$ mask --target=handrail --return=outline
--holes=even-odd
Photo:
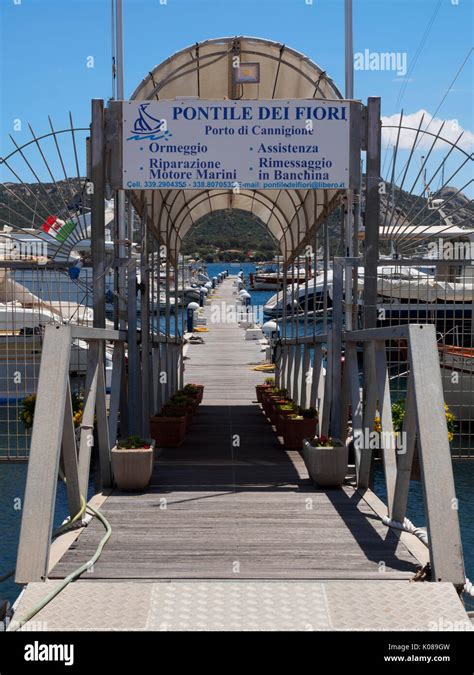
[[[87,496],[94,425],[97,430],[100,476],[103,487],[109,486],[112,482],[110,456],[111,444],[116,442],[120,397],[124,389],[121,385],[124,377],[124,344],[118,331],[67,325],[48,325],[45,329],[32,432],[15,579],[18,584],[42,580],[47,576],[59,464],[62,456],[66,480],[68,501],[71,514],[79,513],[82,498]],[[89,342],[83,413],[80,427],[79,454],[77,448],[73,416],[69,369],[72,340],[80,338]],[[106,398],[104,348],[108,340],[114,340],[112,384],[108,418]]]
[[[328,338],[327,334],[319,334],[313,335],[301,336],[293,338],[281,338],[278,342],[281,346],[286,345],[313,345],[327,342]]]
[[[405,520],[411,472],[416,444],[419,455],[424,496],[431,566],[434,580],[451,582],[460,589],[464,586],[465,578],[460,531],[451,456],[444,407],[444,400],[435,329],[431,324],[410,324],[402,327],[350,331],[344,334],[346,356],[342,380],[342,410],[332,410],[331,424],[343,438],[347,435],[348,406],[351,406],[357,485],[361,488],[369,488],[373,452],[370,440],[377,410],[381,421],[380,450],[384,466],[389,518],[402,524]],[[409,373],[401,442],[396,445],[392,418],[388,368],[386,354],[386,340],[406,340],[408,352],[408,369]],[[364,344],[363,384],[361,389],[356,350],[357,343]]]

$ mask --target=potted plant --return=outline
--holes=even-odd
[[[291,414],[283,419],[282,428],[284,444],[287,449],[297,449],[301,450],[304,438],[315,437],[317,428],[318,420],[317,411],[313,408],[304,409],[299,408],[297,413]]]
[[[137,436],[131,436],[126,439],[117,442],[117,444],[111,451],[112,470],[116,484],[122,490],[137,490],[147,488],[152,474],[153,466],[154,441],[143,439]]]
[[[198,405],[202,402],[204,387],[203,385],[196,384],[192,383],[188,383],[188,384],[184,386],[182,392],[187,396],[195,399]]]
[[[282,404],[276,406],[276,414],[275,425],[277,433],[281,437],[283,434],[284,424],[285,418],[291,415],[297,414],[298,408],[296,404],[289,400],[287,400]]]
[[[18,418],[24,425],[27,430],[31,429],[33,425],[37,394],[32,394],[21,400],[21,409]],[[84,394],[80,391],[74,391],[71,395],[71,399],[74,425],[77,429],[80,425],[82,420],[84,405]]]
[[[309,475],[312,481],[319,486],[324,487],[339,487],[343,484],[348,468],[348,447],[339,440],[331,437],[321,436],[317,436],[311,439],[304,439],[303,444],[303,458]]]
[[[262,406],[264,412],[267,417],[269,416],[271,400],[272,395],[274,395],[276,391],[275,387],[270,387],[263,390],[261,390]]]
[[[401,434],[403,429],[403,424],[405,413],[405,400],[401,399],[391,404],[393,430],[397,433]],[[448,405],[444,404],[445,415],[449,442],[453,441],[456,431],[456,417],[450,410]],[[419,456],[418,445],[415,441],[415,446],[411,471],[411,480],[421,480],[421,470]],[[375,431],[382,432],[380,417],[375,417]]]
[[[286,397],[287,389],[279,389],[274,387],[264,393],[263,406],[266,414],[270,419],[273,424],[274,422],[274,408],[276,404],[286,401]]]
[[[279,390],[276,396],[271,397],[269,409],[269,418],[272,424],[276,426],[278,414],[280,407],[288,403],[288,399],[285,394],[281,393],[284,390]]]
[[[158,447],[180,447],[184,440],[186,429],[186,418],[185,413],[182,409],[178,414],[169,412],[164,408],[161,415],[155,415],[150,418],[150,433],[155,442]]]
[[[273,377],[267,377],[263,384],[256,385],[256,394],[257,400],[261,405],[263,402],[263,393],[268,390],[272,387],[274,387],[275,381]]]
[[[197,401],[181,392],[178,392],[170,398],[163,407],[163,412],[170,416],[184,416],[186,420],[186,430],[189,430],[192,421],[192,417],[196,410],[198,405]]]

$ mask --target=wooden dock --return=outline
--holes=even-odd
[[[247,629],[382,630],[434,629],[438,619],[470,623],[452,583],[410,583],[419,565],[427,561],[427,550],[413,535],[396,533],[381,522],[385,507],[370,490],[359,493],[349,479],[342,490],[319,490],[311,484],[299,452],[286,451],[255,400],[255,385],[265,377],[252,368],[262,361],[262,346],[257,341],[244,341],[244,330],[234,323],[211,322],[211,307],[206,307],[209,332],[202,334],[205,343],[188,346],[184,380],[205,384],[205,396],[182,448],[163,450],[157,459],[150,487],[145,493],[124,493],[114,490],[104,498],[101,509],[113,528],[112,536],[95,567],[72,584],[35,617],[37,627],[46,626],[48,630],[213,629],[243,630]],[[53,586],[92,556],[103,534],[103,526],[95,520],[78,535],[66,535],[75,540],[50,572],[48,582],[29,584],[15,607],[18,618]],[[212,303],[234,303],[233,280],[228,278],[217,290]]]

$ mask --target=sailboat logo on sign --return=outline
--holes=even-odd
[[[149,139],[154,141],[159,140],[167,140],[173,135],[166,128],[166,121],[162,119],[158,119],[152,116],[147,110],[149,103],[144,103],[139,105],[139,111],[138,116],[134,122],[132,131],[134,135],[130,136],[127,140],[141,140]]]

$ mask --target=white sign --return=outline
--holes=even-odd
[[[252,189],[259,190],[282,189],[345,189],[349,187],[350,129],[350,102],[308,99],[251,101],[185,99],[172,101],[123,101],[122,145],[123,189]]]

